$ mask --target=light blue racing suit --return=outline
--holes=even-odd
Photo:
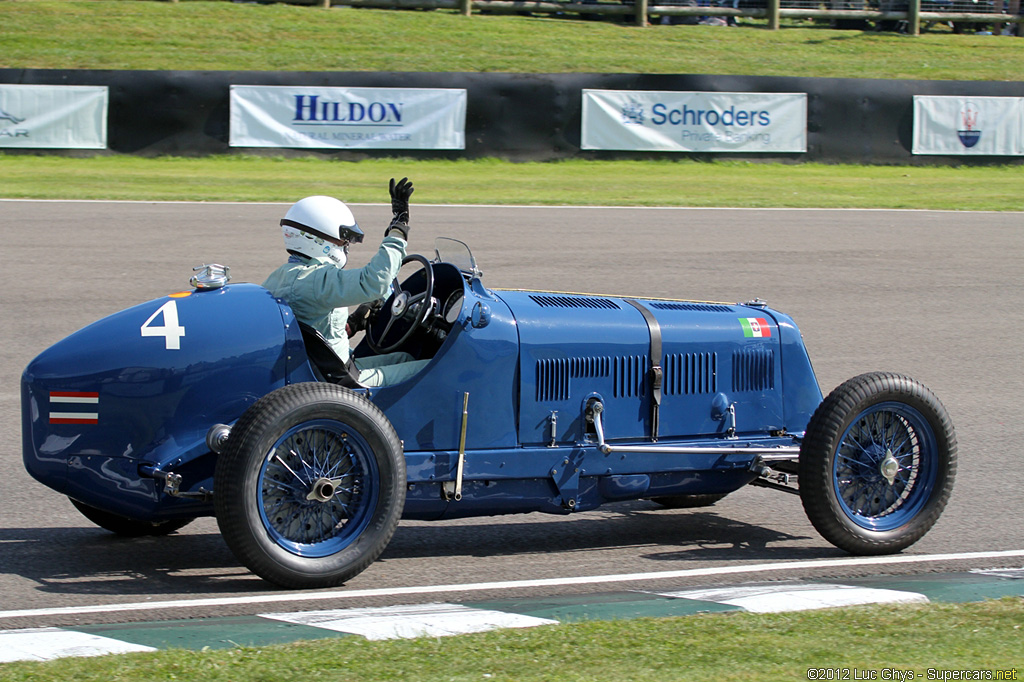
[[[396,277],[406,252],[406,242],[398,236],[386,236],[377,253],[364,268],[352,270],[342,269],[326,258],[291,255],[288,262],[271,273],[263,284],[274,296],[286,300],[298,319],[316,328],[330,344],[342,361],[348,362],[351,354],[346,326],[349,315],[348,307],[381,299],[389,294],[391,281]],[[366,386],[381,386],[394,384],[406,380],[421,370],[430,361],[426,360],[414,361],[410,354],[401,352],[354,359],[359,372],[359,382]]]

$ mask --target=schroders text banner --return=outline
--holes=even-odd
[[[107,145],[108,88],[104,86],[65,86],[0,84],[0,147],[9,148],[88,149],[105,149]]]
[[[230,89],[230,146],[237,147],[405,149],[464,149],[467,93],[465,89],[428,89],[256,86],[232,85]]]
[[[916,155],[980,155],[1015,156],[1024,155],[1024,98],[1016,97],[934,96],[914,96],[914,119],[912,153]]]
[[[581,147],[585,150],[628,150],[633,151],[802,153],[807,151],[807,93],[765,93],[593,90],[583,89]]]

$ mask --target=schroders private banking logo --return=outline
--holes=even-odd
[[[671,108],[663,102],[653,104],[651,112],[650,123],[654,125],[720,127],[766,127],[772,125],[771,112],[763,110],[749,110],[739,109],[734,105],[723,108],[712,106],[706,109],[698,108],[691,108],[685,104],[680,107]],[[644,125],[647,119],[644,104],[635,99],[631,99],[620,107],[621,121],[623,125]]]
[[[726,152],[746,151],[757,152],[807,152],[807,93],[777,93],[673,90],[667,91],[583,89],[581,95],[581,149],[608,150]]]
[[[643,125],[645,118],[644,108],[642,104],[636,100],[631,100],[621,107],[622,123],[626,125]]]
[[[977,105],[967,100],[963,105],[959,114],[962,124],[962,128],[957,130],[958,136],[962,144],[967,148],[972,148],[979,142],[982,132],[978,128],[978,123],[979,113]]]

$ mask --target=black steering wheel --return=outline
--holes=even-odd
[[[415,262],[422,266],[425,277],[425,289],[420,293],[414,294],[403,289],[397,276],[391,284],[392,294],[378,315],[378,319],[366,329],[365,338],[370,349],[378,355],[393,352],[403,345],[416,331],[421,326],[425,325],[433,309],[432,297],[434,285],[434,275],[431,262],[423,255],[409,255],[401,261],[403,268],[407,263]],[[385,341],[396,322],[404,318],[410,318],[408,329],[395,341],[389,344]],[[375,329],[384,329],[375,336]],[[386,322],[380,318],[384,315],[388,316]],[[412,281],[411,275],[406,281]]]

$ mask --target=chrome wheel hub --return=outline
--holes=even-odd
[[[880,473],[891,486],[894,482],[896,476],[899,472],[899,463],[894,456],[891,450],[887,450],[885,458],[882,461],[880,465]]]
[[[320,478],[315,481],[306,497],[307,500],[311,501],[328,502],[335,494],[341,481],[337,481],[326,478]]]

